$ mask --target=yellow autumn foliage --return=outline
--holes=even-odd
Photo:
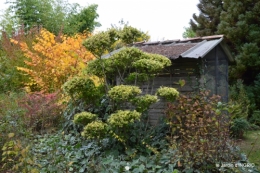
[[[34,85],[36,84],[38,88],[47,92],[51,92],[61,88],[62,84],[66,82],[69,77],[79,74],[86,65],[87,62],[94,59],[94,56],[89,52],[86,49],[82,44],[82,41],[90,36],[86,34],[78,34],[74,36],[69,37],[65,36],[60,36],[60,40],[56,38],[55,35],[44,29],[41,29],[40,34],[36,38],[31,49],[25,42],[19,42],[16,40],[10,40],[14,44],[19,44],[22,51],[27,58],[28,59],[23,62],[27,65],[24,67],[16,67],[21,71],[30,76],[32,80],[32,83],[26,85]]]

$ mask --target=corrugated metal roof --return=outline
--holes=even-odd
[[[122,48],[115,50],[107,54],[101,56],[102,60],[104,57],[104,59],[108,58],[112,55],[119,52],[123,49],[125,49],[125,47],[122,47]]]
[[[223,40],[223,36],[222,38],[215,40],[209,40],[211,41],[204,40],[193,47],[186,51],[181,54],[180,53],[180,57],[187,58],[194,58],[199,59],[197,58],[202,58],[216,46]]]

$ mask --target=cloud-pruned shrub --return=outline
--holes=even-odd
[[[88,139],[102,139],[106,137],[107,135],[107,124],[99,120],[95,120],[97,121],[94,121],[86,125],[81,133],[82,136]]]
[[[175,88],[167,87],[161,87],[157,90],[156,94],[161,97],[170,102],[171,102],[175,101],[178,96],[179,98],[179,93]]]
[[[80,112],[82,113],[78,113],[74,115],[74,120],[72,121],[76,124],[78,124],[87,125],[89,123],[90,123],[97,118],[97,115],[89,112]]]
[[[136,96],[140,94],[141,94],[141,89],[139,87],[135,86],[123,85],[119,85],[114,87],[109,90],[108,95],[113,101],[118,102],[123,102],[128,101],[132,99]]]
[[[140,120],[141,115],[142,114],[138,112],[134,110],[135,111],[124,110],[126,111],[119,110],[115,113],[111,114],[111,115],[108,119],[108,124],[113,128],[125,128],[133,123],[138,120]]]

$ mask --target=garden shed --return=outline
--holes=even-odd
[[[211,91],[211,94],[215,94],[220,95],[223,101],[228,101],[228,64],[234,63],[234,59],[226,44],[225,44],[223,35],[216,35],[212,36],[200,37],[181,40],[171,40],[152,42],[142,42],[134,43],[133,46],[145,52],[163,55],[169,58],[172,62],[172,66],[165,68],[163,72],[158,75],[152,82],[142,86],[143,92],[148,93],[155,93],[160,86],[165,86],[177,88],[180,92],[184,93],[196,91],[201,87]],[[151,107],[149,111],[150,119],[151,124],[157,124],[159,117],[163,116],[165,107],[165,103],[161,102],[158,102]],[[177,83],[181,80],[185,80],[185,85],[182,87]],[[118,52],[119,50],[114,51],[116,52],[111,52],[112,54]]]

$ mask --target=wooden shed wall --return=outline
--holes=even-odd
[[[181,93],[185,93],[194,91],[198,87],[198,83],[200,71],[199,66],[200,60],[196,59],[188,58],[180,58],[176,60],[172,60],[172,66],[171,66],[167,68],[158,76],[152,81],[141,86],[142,90],[143,90],[143,94],[155,94],[155,93],[159,87],[163,86],[172,87],[178,89]],[[161,117],[165,116],[164,112],[166,107],[166,101],[162,100],[159,101],[159,102],[152,105],[149,110],[149,120],[152,125],[156,125]],[[181,89],[179,83],[178,85],[179,80],[185,80],[186,84]]]
[[[227,57],[222,48],[218,45],[206,55],[203,59],[187,58],[179,58],[175,60],[172,60],[172,66],[167,68],[158,76],[152,81],[142,86],[144,94],[154,94],[159,87],[163,86],[172,87],[177,89],[183,94],[192,92],[196,91],[199,87],[203,87],[211,91],[212,94],[217,94],[222,97],[222,101],[227,102],[228,100],[228,62]],[[157,103],[152,105],[149,110],[149,120],[152,125],[156,125],[161,117],[165,116],[166,101],[161,100]],[[185,80],[186,83],[184,87],[180,88],[181,87],[177,84],[179,80]]]

